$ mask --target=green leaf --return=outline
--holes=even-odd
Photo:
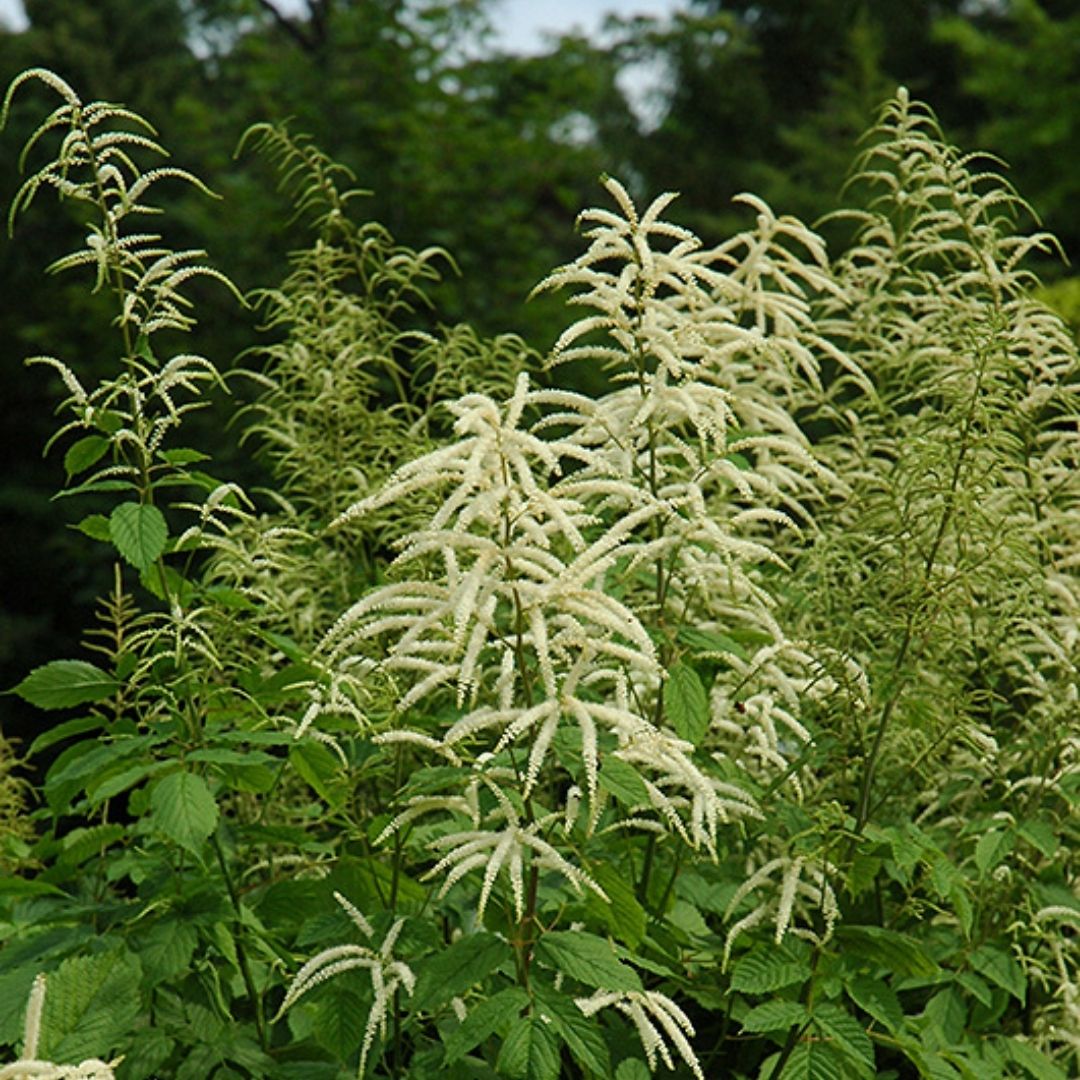
[[[98,730],[103,727],[105,722],[101,716],[84,716],[74,718],[50,728],[33,740],[28,752],[28,756],[32,757],[47,748],[72,736],[90,731]]]
[[[414,966],[417,973],[417,982],[411,1005],[417,1010],[429,1010],[466,992],[502,965],[513,960],[513,951],[506,941],[492,934],[482,932],[464,936],[434,956]]]
[[[609,754],[605,756],[599,772],[599,785],[610,793],[618,802],[628,809],[648,804],[649,800],[648,791],[640,774],[631,764]]]
[[[1034,1046],[1016,1039],[1003,1039],[997,1044],[1013,1062],[1022,1068],[1035,1080],[1067,1080],[1066,1074],[1051,1060]]]
[[[164,777],[153,786],[150,797],[153,826],[167,837],[198,856],[202,845],[215,829],[218,819],[218,809],[212,794],[202,777],[186,771],[176,771]]]
[[[339,977],[328,981],[321,989],[315,1006],[314,1033],[320,1045],[340,1060],[347,1060],[360,1047],[370,1005],[348,980]]]
[[[152,986],[185,975],[190,969],[193,955],[198,943],[198,933],[195,927],[177,917],[163,919],[156,923],[144,934],[139,937],[137,947],[146,986]]]
[[[556,1032],[566,1044],[571,1054],[585,1070],[590,1071],[600,1077],[609,1077],[611,1073],[610,1053],[595,1019],[586,1017],[570,997],[542,983],[534,983],[533,990],[535,1001],[544,1018],[550,1019]]]
[[[904,1012],[895,991],[881,979],[862,975],[856,977],[846,984],[845,988],[850,998],[869,1015],[880,1023],[887,1031],[894,1033],[902,1029],[904,1022]]]
[[[141,585],[156,598],[163,601],[173,598],[182,604],[188,604],[195,591],[195,585],[170,566],[152,564],[140,571],[139,578]]]
[[[715,656],[719,654],[731,654],[744,659],[748,656],[747,651],[736,639],[725,634],[702,630],[691,626],[681,626],[677,633],[678,640],[697,652],[701,656]]]
[[[974,951],[969,960],[971,967],[990,981],[1008,992],[1023,1004],[1026,996],[1026,978],[1019,964],[1008,952],[991,945],[985,945]]]
[[[116,479],[105,479],[101,480],[92,480],[57,492],[51,497],[55,500],[93,492],[137,491],[136,485],[132,481]]]
[[[1019,828],[1019,835],[1030,843],[1047,858],[1053,858],[1057,855],[1059,843],[1057,831],[1051,824],[1043,820],[1036,820],[1025,821]]]
[[[645,910],[636,898],[632,887],[625,874],[613,863],[600,862],[590,867],[590,872],[607,896],[606,901],[590,890],[586,901],[589,909],[597,914],[606,924],[613,937],[633,950],[637,949],[645,937],[647,926],[647,916]]]
[[[6,964],[0,972],[0,1043],[7,1044],[17,1043],[21,1041],[24,1029],[24,1020],[27,1002],[35,977],[40,972],[40,967],[36,962],[19,966]]]
[[[296,771],[332,809],[339,807],[350,794],[348,787],[342,782],[341,763],[327,747],[311,739],[296,744],[289,752],[289,762]]]
[[[981,977],[969,971],[957,972],[955,978],[957,983],[964,987],[973,998],[986,1008],[991,1008],[993,1003],[993,991]]]
[[[845,1060],[828,1044],[814,1041],[800,1043],[792,1053],[785,1066],[779,1080],[837,1080],[848,1075],[844,1068]],[[763,1069],[762,1076],[769,1076],[770,1072]]]
[[[923,950],[915,939],[903,933],[875,926],[838,926],[835,936],[848,958],[861,958],[882,966],[894,975],[929,977],[937,974],[940,968]]]
[[[193,449],[183,448],[174,448],[176,449],[162,450],[158,451],[158,457],[163,461],[174,466],[181,466],[205,461],[210,459],[209,455]]]
[[[977,843],[975,853],[975,862],[980,874],[984,875],[995,868],[1013,847],[1014,837],[1012,833],[999,829],[991,829],[980,837]]]
[[[763,1033],[782,1030],[786,1031],[796,1025],[801,1025],[807,1020],[809,1015],[805,1005],[799,1002],[774,1000],[766,1002],[751,1009],[741,1020],[743,1029],[748,1032],[759,1032]]]
[[[119,824],[103,824],[85,828],[81,827],[73,829],[64,835],[56,864],[69,869],[79,866],[88,859],[103,852],[105,848],[124,839],[126,835],[126,828]]]
[[[139,966],[135,958],[124,950],[115,950],[90,956],[69,958],[48,976],[38,1054],[43,1059],[64,1062],[78,1062],[90,1057],[108,1058],[113,1050],[129,1036],[141,1007],[138,990]]]
[[[92,539],[104,542],[111,542],[111,535],[108,518],[101,514],[97,513],[86,516],[78,523],[72,527]]]
[[[813,1023],[824,1039],[844,1056],[860,1075],[867,1077],[871,1080],[875,1077],[874,1064],[875,1057],[873,1044],[860,1022],[843,1008],[829,1003],[823,1003],[814,1008]]]
[[[149,776],[153,775],[170,765],[167,761],[142,761],[128,768],[97,778],[88,784],[86,788],[90,806],[95,807],[125,791]]]
[[[517,986],[502,990],[490,998],[482,1000],[469,1011],[463,1022],[444,1039],[445,1062],[451,1064],[482,1043],[502,1027],[519,1022],[518,1017],[529,1001],[528,995]]]
[[[69,447],[64,458],[64,467],[68,479],[94,465],[108,450],[110,443],[108,438],[98,435],[91,435],[80,439]]]
[[[945,987],[931,997],[924,1010],[924,1015],[936,1029],[941,1037],[940,1046],[945,1047],[954,1046],[961,1041],[967,1021],[967,1009],[961,996],[951,987]]]
[[[559,1049],[556,1039],[540,1019],[532,1017],[514,1024],[503,1043],[496,1065],[499,1073],[515,1080],[558,1080],[560,1071]]]
[[[536,947],[536,956],[542,962],[595,989],[618,991],[640,991],[642,986],[636,971],[618,960],[610,943],[601,937],[582,931],[554,931],[543,935]]]
[[[65,708],[103,700],[116,693],[120,685],[114,678],[91,663],[79,660],[59,660],[50,662],[35,669],[14,688],[14,692],[31,704],[43,709]]]
[[[667,719],[680,737],[696,745],[701,741],[709,726],[709,714],[706,690],[695,670],[689,664],[677,663],[669,670],[663,691],[664,706]]]
[[[645,1062],[637,1058],[627,1058],[620,1063],[615,1073],[615,1080],[652,1080],[652,1074]]]
[[[160,510],[153,505],[128,502],[116,505],[109,518],[110,536],[119,553],[131,565],[141,571],[152,565],[164,551],[168,535],[165,519]]]
[[[5,875],[0,878],[0,896],[12,896],[17,897],[48,894],[63,897],[67,895],[63,890],[54,885],[39,879],[28,879]]]
[[[731,988],[740,992],[754,994],[766,994],[806,980],[810,974],[809,962],[792,955],[786,946],[759,945],[737,961],[732,971]]]

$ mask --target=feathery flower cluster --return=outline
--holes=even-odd
[[[394,958],[393,951],[405,919],[398,919],[392,925],[377,949],[347,944],[325,949],[303,965],[294,978],[277,1013],[278,1018],[302,996],[321,983],[346,971],[360,969],[368,972],[374,996],[363,1035],[358,1075],[363,1076],[366,1059],[376,1035],[385,1038],[387,1017],[394,997],[402,987],[409,996],[415,988],[415,976],[407,964]],[[335,891],[335,899],[361,933],[371,940],[375,935],[370,923],[346,897]]]

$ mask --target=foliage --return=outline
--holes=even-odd
[[[28,749],[45,770],[31,829],[0,847],[17,872],[0,882],[0,1042],[22,1055],[3,1075],[214,1078],[479,1077],[639,1079],[663,1068],[683,1077],[1067,1077],[1080,1067],[1077,841],[1077,350],[1061,321],[1035,299],[1027,259],[1054,242],[1022,228],[1027,206],[999,177],[947,143],[930,112],[899,90],[867,137],[834,227],[854,234],[838,258],[804,223],[748,193],[736,200],[746,226],[713,248],[669,218],[670,193],[640,208],[621,182],[604,178],[608,206],[580,215],[585,250],[544,277],[536,292],[564,296],[576,314],[539,367],[521,340],[437,324],[429,297],[447,255],[399,243],[383,225],[356,222],[354,176],[287,127],[259,125],[245,139],[280,170],[285,197],[314,234],[278,283],[251,296],[274,337],[246,355],[257,397],[237,411],[273,482],[265,492],[215,478],[208,456],[177,438],[223,377],[187,346],[192,282],[229,286],[203,255],[146,230],[149,194],[201,181],[159,161],[161,147],[137,113],[81,98],[60,75],[32,68],[11,83],[3,110],[31,83],[60,99],[30,139],[12,213],[19,219],[46,187],[81,209],[85,244],[53,267],[85,270],[112,307],[116,368],[94,384],[78,361],[37,356],[63,383],[65,496],[103,499],[78,530],[110,552],[114,578],[81,655],[37,667],[14,690],[27,703],[62,714]],[[589,395],[559,377],[587,370]]]

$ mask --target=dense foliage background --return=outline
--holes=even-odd
[[[932,104],[954,140],[1000,153],[1015,181],[1075,262],[1080,253],[1080,222],[1071,210],[1080,195],[1080,18],[1070,0],[761,0],[753,3],[696,0],[669,22],[612,17],[602,43],[568,36],[538,56],[499,55],[486,36],[500,12],[493,2],[434,3],[417,0],[310,0],[301,16],[284,18],[267,0],[28,0],[29,30],[0,36],[0,82],[27,66],[48,65],[92,97],[123,101],[153,119],[177,162],[212,180],[230,209],[225,215],[191,197],[173,213],[190,244],[209,248],[242,290],[264,283],[264,270],[298,242],[296,232],[280,225],[271,174],[232,156],[240,132],[252,122],[282,116],[353,170],[372,195],[368,211],[408,244],[446,246],[462,270],[437,290],[441,312],[490,332],[520,332],[539,344],[556,336],[559,306],[551,296],[524,302],[534,282],[576,250],[572,219],[592,198],[601,171],[619,175],[639,197],[679,190],[683,219],[707,239],[727,235],[737,220],[729,200],[747,189],[809,221],[833,208],[859,132],[870,122],[871,110],[901,82]],[[4,341],[1,513],[20,528],[4,530],[0,578],[0,685],[12,686],[28,669],[75,640],[109,569],[82,558],[51,525],[66,504],[47,502],[60,473],[58,461],[39,456],[49,431],[50,389],[21,359],[43,347],[112,363],[93,304],[74,280],[41,281],[41,255],[70,247],[63,214],[29,221],[23,243],[0,250],[0,340]],[[221,366],[249,342],[254,316],[239,315],[228,299],[206,291],[198,340]],[[627,100],[627,74],[639,63],[662,72],[661,86],[642,113]],[[0,165],[0,191],[17,188],[15,144],[26,131],[20,110]],[[10,698],[5,705],[7,733],[29,733],[34,721]],[[1045,277],[1067,273],[1063,263],[1048,260]]]

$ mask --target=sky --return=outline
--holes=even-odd
[[[493,0],[492,15],[498,32],[496,43],[507,50],[526,53],[540,51],[543,47],[545,32],[558,34],[578,30],[591,34],[598,30],[606,13],[616,13],[623,16],[646,15],[663,16],[686,6],[685,0]],[[10,26],[21,27],[25,21],[21,0],[0,0],[0,19]],[[283,9],[296,6],[296,0],[280,0]]]

